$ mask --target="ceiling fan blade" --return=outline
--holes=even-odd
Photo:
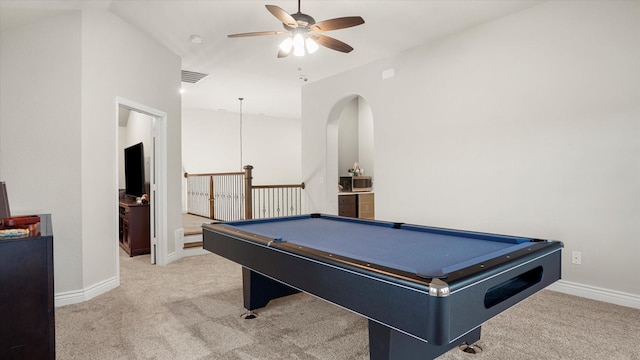
[[[309,36],[313,38],[316,42],[318,44],[331,49],[342,52],[347,53],[351,52],[353,49],[351,46],[341,41],[331,37],[323,35],[313,33],[309,33]]]
[[[245,37],[257,36],[270,35],[277,35],[287,33],[284,31],[262,31],[260,32],[251,32],[247,33],[231,34],[226,36],[230,38]]]
[[[289,14],[286,11],[279,7],[274,5],[265,5],[268,11],[281,21],[284,25],[294,28],[298,28],[298,24],[296,20]]]
[[[360,25],[364,23],[364,19],[359,16],[352,16],[350,17],[343,17],[337,18],[321,21],[309,27],[310,31],[326,31],[342,29],[355,26]]]

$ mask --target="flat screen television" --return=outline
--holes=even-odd
[[[125,195],[139,197],[146,193],[145,175],[144,152],[143,142],[124,148],[125,181]]]

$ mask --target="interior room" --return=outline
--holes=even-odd
[[[231,261],[208,250],[201,230],[189,236],[182,217],[190,211],[188,174],[244,172],[250,164],[254,186],[292,184],[300,188],[299,214],[342,215],[362,221],[376,221],[561,242],[557,282],[483,323],[479,355],[451,348],[442,359],[589,358],[608,355],[622,359],[638,359],[629,344],[640,331],[640,262],[640,114],[640,4],[636,1],[291,1],[162,1],[88,0],[34,1],[0,0],[0,178],[8,199],[4,215],[50,214],[52,234],[50,294],[55,311],[55,352],[58,358],[313,359],[374,359],[368,336],[379,322],[360,312],[304,293],[275,299],[257,311],[257,319],[243,320],[243,277],[248,265]],[[126,187],[124,151],[142,142],[150,203],[149,247],[131,257],[122,248],[121,198]],[[315,41],[296,56],[296,44],[285,50],[279,46],[304,27],[304,36]],[[390,326],[391,330],[422,341],[419,335]],[[185,79],[185,71],[201,75],[195,80]],[[126,334],[140,331],[140,342]]]

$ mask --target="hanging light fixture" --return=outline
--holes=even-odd
[[[242,140],[243,136],[242,135],[242,122],[243,118],[242,107],[242,101],[245,99],[242,97],[237,98],[240,102],[240,124],[239,128],[240,140],[240,150],[240,171],[244,171],[243,169],[243,165],[242,146],[243,148]]]
[[[319,47],[317,43],[311,38],[307,37],[305,42],[306,48],[308,53],[313,53],[318,50]]]
[[[297,31],[294,30],[293,39],[293,46],[294,56],[304,56],[305,54],[305,41],[304,36],[301,32]]]
[[[287,37],[279,46],[280,50],[285,53],[289,53],[291,50],[293,46],[293,40],[291,37]]]
[[[313,53],[318,50],[319,46],[311,37],[308,37],[306,32],[302,29],[294,29],[292,32],[291,37],[287,37],[280,45],[279,47],[282,52],[288,54],[293,50],[293,54],[296,56],[302,56]]]

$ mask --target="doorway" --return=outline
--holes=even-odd
[[[167,264],[167,243],[165,231],[167,221],[166,200],[167,196],[166,183],[166,113],[123,98],[116,98],[116,144],[118,144],[116,158],[115,182],[116,186],[115,192],[118,196],[124,180],[124,168],[123,159],[124,147],[139,142],[144,143],[145,183],[148,179],[150,238],[150,263],[162,265]],[[116,256],[116,267],[118,282],[120,278],[119,256]],[[114,241],[117,255],[120,251],[118,241]],[[115,208],[119,209],[116,198]],[[119,228],[119,221],[114,222]],[[118,212],[114,212],[114,216],[118,216]]]

